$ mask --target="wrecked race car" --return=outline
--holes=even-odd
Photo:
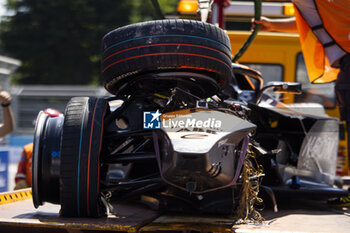
[[[260,215],[255,209],[262,201],[258,195],[260,186],[274,198],[273,193],[294,192],[322,193],[322,198],[346,195],[345,191],[334,187],[338,129],[338,120],[325,116],[315,116],[290,110],[265,92],[271,88],[281,92],[300,92],[300,85],[292,83],[273,83],[263,86],[261,75],[256,71],[231,63],[230,42],[225,32],[211,24],[188,20],[159,20],[125,26],[110,32],[102,39],[102,81],[105,87],[114,96],[105,98],[87,97],[72,98],[66,107],[64,115],[52,118],[43,112],[39,113],[35,130],[32,168],[33,200],[35,208],[47,202],[61,205],[60,215],[70,217],[91,217],[105,216],[112,203],[128,201],[141,201],[155,208],[181,212],[235,215],[244,218],[260,219]],[[251,79],[256,80],[254,86]]]

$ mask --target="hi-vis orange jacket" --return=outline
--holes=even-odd
[[[30,188],[31,186],[31,173],[32,159],[33,143],[28,143],[30,144],[25,145],[22,152],[21,159],[18,165],[18,169],[15,177],[15,181],[16,183],[22,179],[25,179]]]
[[[310,23],[304,15],[305,11],[297,8],[296,4],[294,4],[296,22],[300,38],[301,45],[310,82],[315,83],[323,83],[335,81],[340,70],[339,69],[331,67],[330,61],[325,54],[325,48],[332,46],[338,46],[337,49],[344,55],[350,52],[350,0],[311,0],[310,2],[318,14],[318,16],[321,20],[321,24],[310,27]],[[318,30],[323,31],[331,40],[326,43],[322,43],[320,38],[315,35],[321,34]]]

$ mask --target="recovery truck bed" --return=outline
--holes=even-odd
[[[235,221],[229,218],[209,216],[198,216],[167,214],[162,213],[141,205],[127,204],[115,206],[115,211],[106,218],[65,218],[59,217],[60,205],[47,204],[35,209],[32,203],[31,189],[26,189],[19,191],[0,194],[0,232],[84,232],[99,231],[134,232],[175,231],[186,232],[190,231],[211,232],[237,232],[235,233],[253,232],[350,232],[350,212],[349,208],[333,208],[318,202],[296,203],[280,206],[280,211],[276,213],[269,209],[263,211],[262,213],[265,220],[262,224],[235,224]]]

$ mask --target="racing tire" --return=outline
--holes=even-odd
[[[65,217],[97,217],[105,215],[106,209],[100,198],[99,182],[100,176],[100,155],[102,144],[103,126],[103,122],[107,109],[108,103],[104,98],[73,97],[66,106],[62,133],[61,148],[60,183],[60,199],[61,209],[60,214]]]
[[[232,69],[230,41],[225,31],[211,24],[193,20],[172,19],[170,20],[160,20],[144,22],[130,25],[115,29],[104,36],[102,40],[102,59],[101,64],[102,74],[101,79],[106,89],[113,94],[117,94],[125,83],[129,83],[133,76],[149,72],[178,71],[184,71],[189,70],[201,73],[202,72],[208,72],[221,89],[228,84],[232,77]]]

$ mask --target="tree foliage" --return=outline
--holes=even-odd
[[[141,0],[38,0],[8,0],[7,7],[14,14],[2,19],[0,27],[0,37],[2,49],[6,54],[22,61],[22,66],[18,69],[15,82],[25,84],[95,84],[99,82],[100,62],[100,43],[104,34],[118,27],[134,22],[153,19],[153,11],[150,1]],[[176,0],[160,1],[161,7],[169,11],[175,8]]]

